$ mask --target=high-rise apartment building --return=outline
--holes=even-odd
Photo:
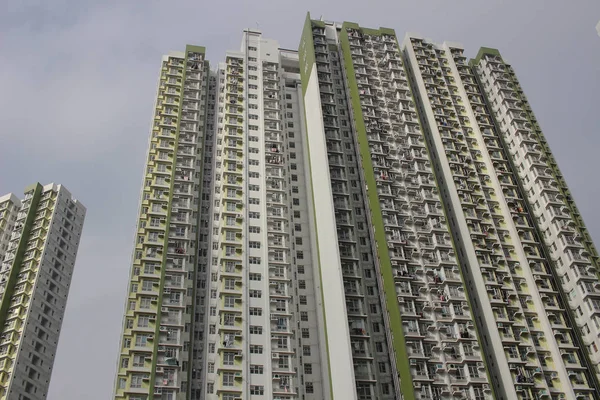
[[[117,399],[241,399],[250,395],[268,399],[322,399],[330,384],[322,379],[328,366],[323,340],[324,332],[318,325],[319,297],[315,284],[320,279],[311,268],[316,254],[311,233],[312,204],[308,195],[304,125],[297,52],[281,49],[276,41],[261,38],[261,33],[245,30],[240,51],[228,52],[224,61],[211,73],[202,47],[187,46],[185,53],[164,56],[145,176],[117,376],[116,389]]]
[[[311,153],[324,153],[320,159],[311,157],[311,166],[322,162],[323,185],[331,185],[331,194],[322,189],[317,207],[326,208],[325,197],[332,196],[339,244],[339,262],[342,272],[342,291],[345,297],[357,393],[360,399],[408,398],[440,398],[458,396],[488,399],[491,393],[473,320],[431,161],[395,33],[390,29],[364,29],[353,23],[333,24],[308,20],[300,46],[308,129]],[[313,150],[313,138],[321,138],[321,151]],[[319,219],[316,226],[327,224],[327,220]]]
[[[70,192],[61,185],[49,184],[44,186],[36,184],[26,188],[23,201],[10,194],[0,198],[0,239],[8,235],[8,245],[0,261],[0,399],[42,400],[46,398],[76,257],[86,211],[85,207],[71,196]]]
[[[185,52],[164,56],[162,61],[154,116],[150,134],[147,164],[144,173],[139,215],[118,369],[116,393],[117,398],[146,398],[163,394],[171,399],[174,393],[187,393],[199,378],[193,365],[203,353],[203,343],[193,339],[202,337],[201,326],[195,319],[196,312],[201,306],[195,302],[196,294],[205,293],[206,282],[199,286],[201,271],[206,268],[206,240],[209,203],[207,199],[211,189],[210,172],[212,160],[205,148],[211,149],[212,125],[206,122],[212,114],[208,114],[209,104],[214,96],[214,79],[211,75],[203,47],[187,46]]]
[[[467,277],[472,308],[477,318],[491,377],[498,393],[507,398],[589,398],[597,389],[597,328],[594,323],[594,295],[598,281],[592,268],[596,253],[528,104],[510,66],[504,62],[497,51],[484,48],[470,64],[459,45],[448,43],[438,45],[420,37],[408,35],[402,47],[413,79],[413,86],[444,201],[447,208],[460,261]]]
[[[245,30],[240,51],[230,52],[210,71],[203,47],[188,46],[185,52],[164,57],[152,130],[117,374],[116,399],[203,399],[211,400],[272,399],[412,399],[524,400],[599,399],[598,340],[600,300],[597,252],[511,68],[496,50],[485,48],[469,63],[460,44],[440,44],[409,34],[400,45],[394,30],[307,19],[298,52],[283,49],[256,31]]]

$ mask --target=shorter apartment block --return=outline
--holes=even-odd
[[[85,207],[72,197],[71,193],[61,185],[49,184],[44,186],[36,184],[25,189],[25,196],[21,202],[13,195],[3,196],[0,200],[0,238],[9,237],[0,268],[0,399],[42,400],[46,398],[65,308],[86,212]]]

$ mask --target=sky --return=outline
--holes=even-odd
[[[277,39],[282,47],[296,49],[307,10],[315,18],[358,22],[362,27],[393,27],[401,39],[407,31],[438,41],[462,42],[468,56],[475,56],[480,46],[497,48],[514,68],[594,239],[600,240],[600,213],[597,208],[600,186],[597,175],[600,170],[600,106],[600,39],[595,28],[600,18],[600,3],[596,0],[567,1],[540,0],[495,2],[491,0],[422,1],[378,0],[335,0],[171,1],[3,0],[0,18],[0,195],[11,191],[21,196],[26,185],[36,182],[64,184],[88,209],[48,397],[49,400],[107,400],[112,394],[119,341],[149,129],[161,55],[193,44],[206,46],[209,59],[213,64],[223,59],[226,50],[239,50],[243,28],[260,29],[265,37]]]

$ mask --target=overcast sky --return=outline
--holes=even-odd
[[[507,62],[512,63],[594,238],[600,241],[600,215],[598,209],[600,158],[600,102],[600,40],[594,27],[600,18],[600,1],[537,0],[494,3],[489,0],[435,1],[316,0],[192,1],[110,1],[96,2],[84,0],[2,0],[0,18],[0,194],[15,192],[21,197],[24,187],[36,181],[62,183],[87,206],[88,210],[50,389],[49,400],[105,400],[111,397],[144,160],[161,55],[171,50],[183,50],[186,44],[206,45],[211,63],[222,59],[227,49],[239,50],[242,29],[258,27],[266,37],[278,39],[282,47],[296,49],[307,10],[316,18],[355,21],[366,27],[392,27],[401,39],[408,30],[439,42],[446,40],[463,43],[468,56],[474,56],[480,46],[499,48]]]

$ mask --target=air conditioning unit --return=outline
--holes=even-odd
[[[279,353],[272,353],[272,359],[276,359],[279,358]]]
[[[161,307],[161,312],[169,312],[169,308],[167,307]]]
[[[159,330],[162,332],[163,332],[167,331],[167,327],[163,326],[160,326]]]
[[[156,373],[163,373],[164,369],[163,371],[163,367],[156,367]]]

